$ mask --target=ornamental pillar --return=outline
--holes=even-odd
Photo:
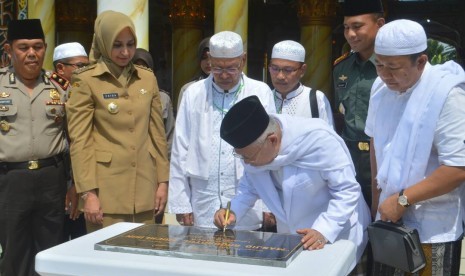
[[[53,53],[55,46],[55,1],[28,0],[27,3],[28,18],[30,19],[39,18],[43,29],[47,46],[43,67],[48,70],[53,70]]]
[[[336,15],[336,1],[332,0],[297,0],[297,14],[300,22],[301,30],[301,43],[306,50],[306,55],[305,62],[307,65],[307,71],[301,81],[306,85],[321,90],[331,99],[330,93],[332,80],[331,75],[332,70],[331,66],[332,38],[332,25]]]
[[[170,18],[172,25],[172,87],[173,103],[177,103],[179,94],[181,87],[192,79],[199,70],[199,62],[197,56],[197,49],[200,42],[203,38],[203,32],[202,28],[205,20],[205,8],[203,0],[172,0],[170,6]]]
[[[18,3],[18,16],[16,15],[15,10],[15,0],[5,0],[0,2],[0,67],[4,67],[9,66],[10,62],[8,56],[3,47],[7,40],[7,29],[8,23],[12,20],[21,18],[19,16],[20,12],[24,12],[23,19],[26,18],[27,10],[27,3]]]
[[[248,0],[215,0],[214,5],[214,34],[223,31],[230,31],[234,32],[238,34],[242,37],[243,43],[244,51],[247,51],[248,39]],[[244,68],[244,72],[247,72],[247,64]]]
[[[149,43],[148,20],[148,0],[117,1],[111,0],[97,0],[97,14],[107,10],[111,10],[123,13],[130,17],[135,25],[137,40],[137,48],[143,48],[149,51]]]

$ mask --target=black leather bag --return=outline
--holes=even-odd
[[[374,261],[400,269],[406,272],[414,273],[421,269],[425,266],[426,262],[424,253],[420,243],[418,231],[400,224],[382,221],[375,221],[368,226],[368,234],[372,249]]]

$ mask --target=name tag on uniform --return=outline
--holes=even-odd
[[[340,82],[342,83],[338,83],[337,86],[339,88],[346,88],[347,86],[347,82]]]
[[[0,99],[0,105],[12,105],[12,99]]]
[[[103,95],[104,99],[118,99],[119,97],[118,93],[104,93]]]

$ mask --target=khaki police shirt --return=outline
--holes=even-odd
[[[50,81],[43,70],[41,74],[38,78],[31,97],[27,91],[27,88],[15,74],[13,67],[9,67],[0,69],[0,126],[2,126],[0,132],[0,162],[20,162],[47,158],[62,153],[65,149],[67,144],[63,130],[65,109],[63,96]]]

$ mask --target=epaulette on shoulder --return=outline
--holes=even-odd
[[[153,70],[147,67],[142,65],[134,64],[135,67],[139,69],[143,69],[149,71],[149,72],[153,72]]]
[[[349,57],[349,56],[354,52],[350,51],[348,52],[347,52],[341,56],[336,59],[333,64],[333,66],[335,66],[342,61]]]
[[[57,73],[56,72],[46,71],[45,74],[46,77],[55,83],[59,86],[64,90],[67,90],[70,84],[68,80],[61,76]]]
[[[87,71],[96,67],[97,64],[95,63],[81,68],[79,68],[73,71],[74,74],[79,74],[83,72]]]

